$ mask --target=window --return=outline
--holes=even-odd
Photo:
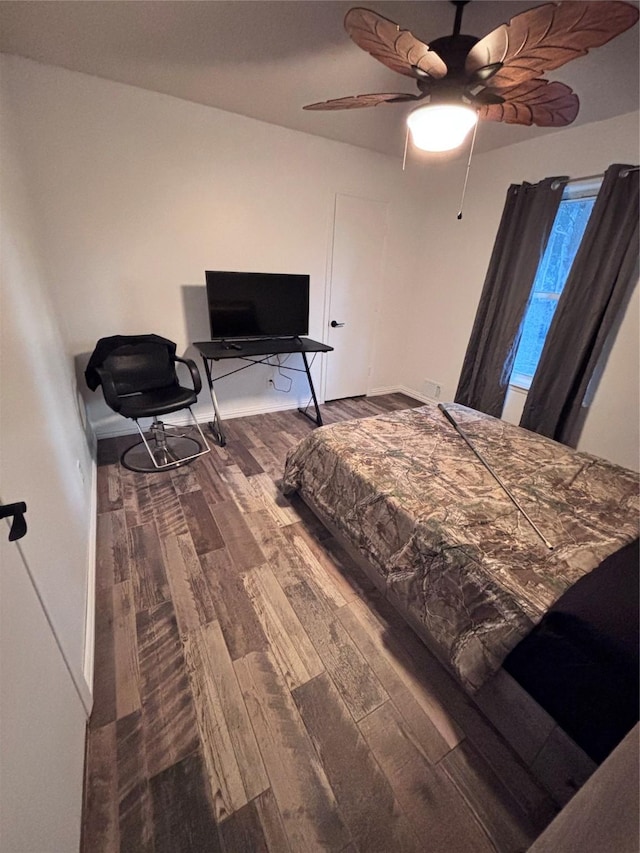
[[[530,387],[556,307],[582,239],[601,181],[579,182],[567,186],[563,194],[545,252],[537,270],[510,381],[511,385],[526,389]]]

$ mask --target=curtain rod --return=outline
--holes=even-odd
[[[597,174],[589,175],[571,179],[567,181],[567,184],[579,183],[580,182],[597,179],[598,178],[603,178],[603,173],[599,173]]]
[[[566,184],[572,184],[604,177],[603,173],[596,174],[570,179]],[[640,166],[634,166],[622,170],[619,174],[620,177],[627,177],[630,173],[635,172],[640,170]]]
[[[556,190],[563,186],[568,186],[598,179],[603,180],[604,175],[602,173],[565,180],[564,185],[562,179],[555,179],[551,185],[551,190]]]

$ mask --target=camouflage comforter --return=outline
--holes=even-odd
[[[355,546],[373,568],[389,598],[431,643],[469,691],[474,692],[500,665],[504,658],[569,586],[638,534],[638,474],[464,407],[452,404],[447,406],[465,432],[554,547],[550,551],[438,409],[434,405],[318,428],[289,453],[283,483],[285,492],[297,491],[317,508]]]

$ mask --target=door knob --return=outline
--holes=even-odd
[[[27,525],[24,516],[27,509],[25,502],[18,502],[5,505],[0,505],[0,518],[14,517],[8,537],[9,541],[15,541],[23,537],[27,531]]]
[[[346,324],[345,323],[341,323],[334,320],[332,320],[330,324],[332,328],[341,327],[342,327]]]

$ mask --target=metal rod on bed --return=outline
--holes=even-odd
[[[476,448],[463,430],[458,424],[450,412],[445,407],[441,402],[438,407],[446,418],[497,482],[518,510],[524,517],[536,533],[544,543],[547,548],[553,551],[553,546],[545,537],[502,480]]]

